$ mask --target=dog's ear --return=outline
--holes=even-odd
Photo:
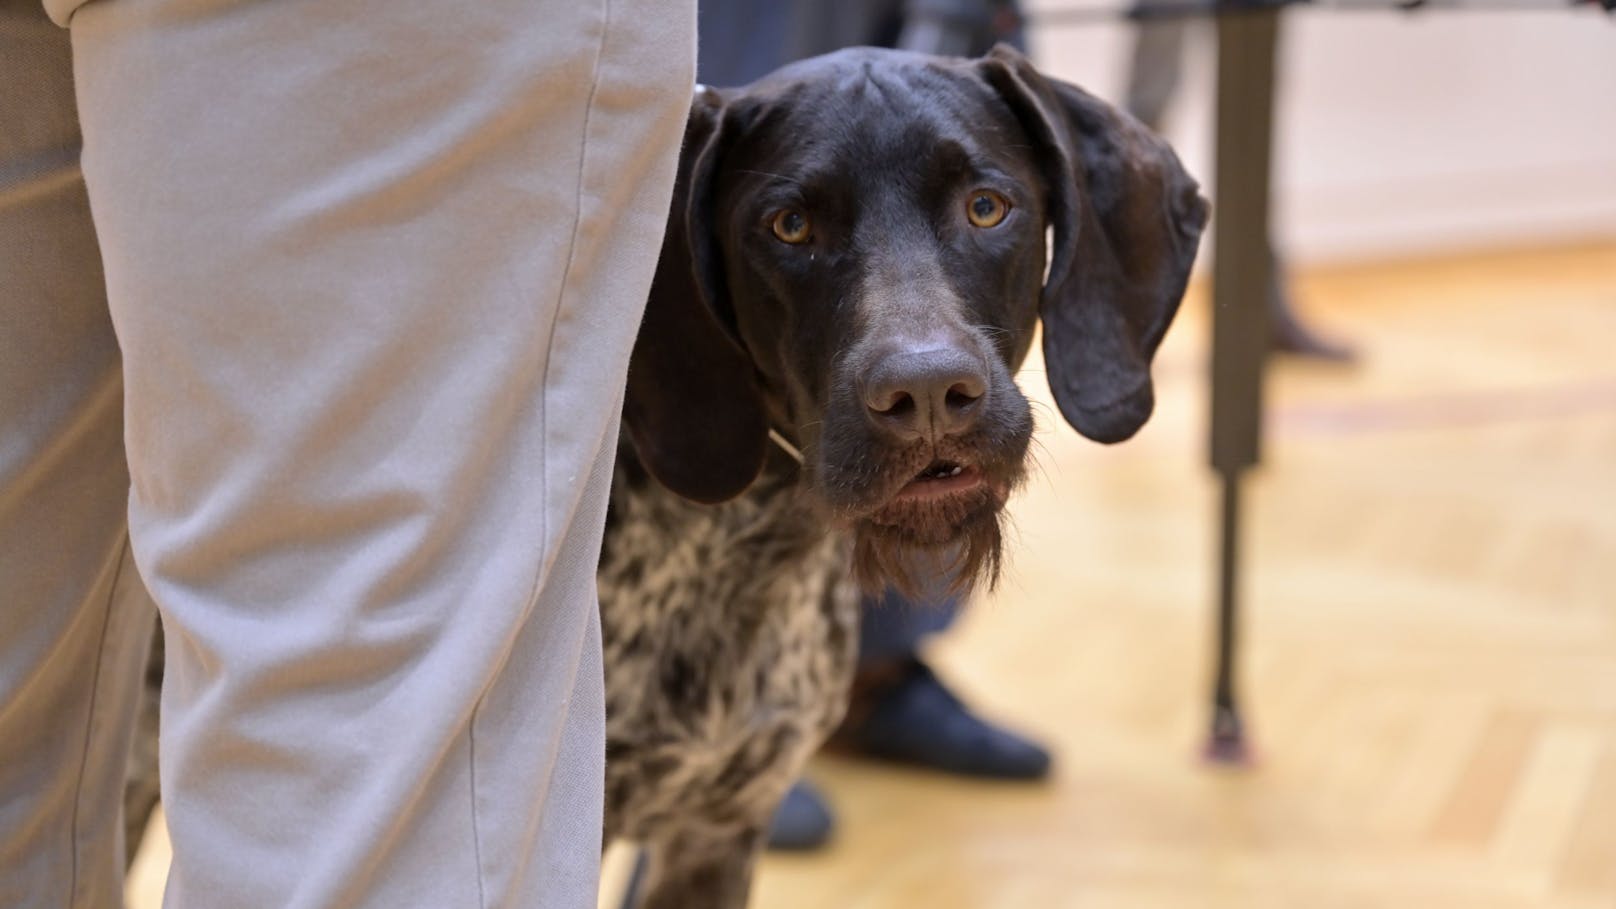
[[[1055,243],[1040,307],[1048,378],[1061,413],[1083,435],[1106,444],[1129,438],[1147,421],[1154,403],[1149,363],[1180,303],[1208,213],[1208,205],[1170,147],[1136,120],[1072,85],[1044,77],[1016,50],[1000,44],[978,63],[981,73],[1012,109],[1038,147],[1050,194],[1049,205]]]
[[[758,476],[766,455],[767,423],[751,361],[724,323],[729,309],[713,214],[713,186],[726,140],[723,98],[715,90],[697,89],[689,117],[670,216],[647,305],[631,356],[624,407],[625,422],[634,448],[652,477],[679,495],[703,503],[723,502],[742,493]]]

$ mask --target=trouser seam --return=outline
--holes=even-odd
[[[478,890],[478,905],[486,909],[487,901],[484,881],[480,830],[477,822],[478,812],[475,733],[477,715],[487,692],[479,698],[473,709],[467,735],[468,743],[469,780],[471,795],[471,818],[473,835],[472,840]]]
[[[555,313],[546,342],[545,371],[540,390],[541,401],[549,390],[558,323],[563,315],[571,272],[576,260],[578,241],[584,219],[584,192],[586,179],[589,130],[600,81],[602,62],[611,25],[611,1],[603,0],[600,34],[592,66],[590,88],[585,106],[579,148],[573,228],[570,233],[565,267],[559,283]],[[548,454],[549,432],[549,408],[546,404],[540,407],[540,479],[541,501],[546,507],[539,507],[540,538],[547,554],[541,560],[531,584],[523,612],[523,625],[536,607],[549,561],[548,552],[550,547]],[[468,729],[468,751],[474,857],[477,865],[479,905],[488,909],[482,852],[476,768],[475,731],[479,714],[495,682],[491,681],[481,694],[473,708]]]
[[[71,838],[69,906],[77,905],[77,898],[79,882],[79,825],[84,779],[89,762],[97,705],[100,695],[99,684],[104,662],[115,599],[125,563],[128,544],[128,532],[126,527],[121,535],[121,541],[116,550],[117,564],[108,588],[102,612],[102,627],[99,637],[84,730],[84,740],[77,777],[74,788],[72,817],[70,826]]]

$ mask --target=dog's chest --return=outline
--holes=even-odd
[[[715,836],[765,818],[808,757],[841,717],[857,644],[857,597],[848,578],[846,548],[797,502],[793,483],[767,477],[740,499],[721,506],[700,506],[684,501],[619,464],[599,575],[607,691],[607,777],[606,830],[608,837],[653,838],[663,829],[706,825]]]

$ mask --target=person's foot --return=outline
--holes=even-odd
[[[1268,294],[1270,349],[1276,353],[1332,363],[1351,364],[1357,360],[1357,351],[1350,345],[1323,337],[1301,317],[1290,294],[1289,280],[1277,256],[1274,261]]]
[[[1355,362],[1358,354],[1353,347],[1341,342],[1322,337],[1289,312],[1272,314],[1273,324],[1271,328],[1270,345],[1273,352],[1315,360],[1346,364]]]
[[[1047,777],[1051,766],[1050,753],[1037,743],[975,715],[953,694],[924,662],[913,656],[889,666],[861,671],[847,719],[831,740],[835,747],[854,754],[967,776],[1008,780],[1035,780]]]
[[[829,841],[834,831],[834,818],[824,797],[817,789],[805,780],[799,779],[790,789],[776,810],[771,822],[767,844],[769,849],[781,851],[811,851],[824,847]]]

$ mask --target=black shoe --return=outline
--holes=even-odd
[[[920,766],[966,776],[1010,780],[1037,780],[1048,776],[1052,758],[1042,746],[974,715],[941,681],[928,666],[915,657],[907,659],[897,680],[864,693],[835,739],[838,746],[860,755]]]
[[[1271,351],[1310,360],[1347,365],[1355,363],[1358,358],[1357,350],[1350,345],[1329,339],[1319,334],[1302,318],[1290,294],[1289,278],[1282,261],[1271,251],[1271,271],[1267,300]]]
[[[783,851],[812,851],[823,847],[829,842],[834,830],[834,820],[824,796],[805,780],[797,780],[782,800],[771,822],[767,844],[769,849]]]

